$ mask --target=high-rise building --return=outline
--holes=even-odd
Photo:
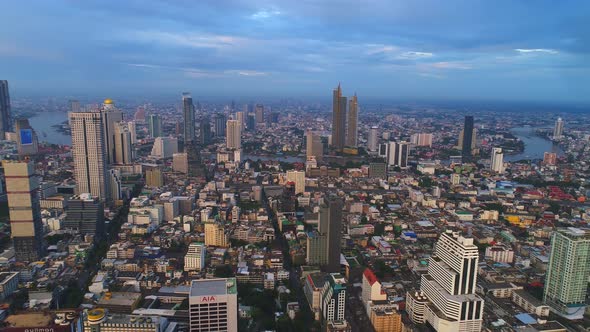
[[[39,196],[39,182],[34,170],[34,163],[27,161],[11,161],[5,160],[3,163],[6,185],[9,213],[11,228],[11,236],[14,246],[16,260],[23,262],[31,262],[40,259],[43,255],[44,250],[43,243],[43,229]]]
[[[251,131],[256,131],[256,121],[255,114],[251,113],[247,113],[246,123],[247,129],[248,131],[253,132]]]
[[[70,198],[65,210],[66,214],[63,224],[63,228],[83,235],[93,235],[97,238],[103,238],[105,230],[104,215],[104,205],[102,201],[92,195],[85,193]]]
[[[145,123],[145,107],[138,107],[134,115],[134,121],[142,123]]]
[[[346,288],[346,279],[339,273],[330,273],[320,294],[321,298],[321,309],[323,321],[326,323],[331,322],[345,322]]]
[[[96,196],[103,200],[110,200],[108,186],[106,179],[107,167],[105,131],[103,129],[102,112],[73,112],[69,114],[69,121],[71,126],[72,144],[72,152],[74,163],[74,172],[78,193],[89,193],[93,196]]]
[[[341,241],[342,237],[342,214],[343,204],[341,199],[336,197],[326,197],[323,204],[320,207],[319,221],[318,230],[320,234],[324,234],[326,237],[327,262],[324,268],[325,272],[334,273],[340,272]]]
[[[145,183],[147,187],[156,188],[163,186],[164,182],[164,179],[162,171],[159,167],[150,167],[145,169]]]
[[[123,199],[122,198],[122,182],[120,170],[116,169],[109,169],[107,175],[109,182],[110,196],[111,200],[115,201]]]
[[[549,305],[552,311],[557,314],[568,319],[582,319],[584,315],[586,307],[586,298],[588,286],[588,278],[590,275],[590,228],[579,228],[569,227],[567,228],[559,228],[553,233],[551,241],[551,252],[545,280],[545,286],[543,300],[545,304]]]
[[[474,120],[473,116],[465,116],[463,132],[462,138],[462,153],[463,161],[466,162],[470,160],[472,156],[472,148],[473,140]]]
[[[555,153],[549,152],[545,152],[544,154],[543,163],[546,165],[556,165],[557,161],[557,154]]]
[[[258,125],[265,123],[265,115],[264,106],[261,104],[257,104],[255,108],[255,114],[257,126]]]
[[[4,80],[0,80],[0,139],[4,140],[7,132],[11,132],[12,130],[11,105],[9,92],[8,81]]]
[[[369,151],[377,151],[378,147],[378,127],[374,126],[370,128],[368,136],[368,145],[367,147]]]
[[[215,135],[218,137],[222,137],[226,135],[226,122],[227,120],[225,115],[220,113],[215,116],[214,128],[215,130]]]
[[[184,131],[184,141],[185,145],[191,144],[195,139],[195,111],[192,98],[190,93],[184,92],[182,96],[183,104]]]
[[[154,142],[151,153],[151,157],[152,156],[159,159],[164,159],[172,157],[174,153],[178,153],[178,139],[171,137],[157,137]]]
[[[321,160],[323,156],[323,152],[324,148],[320,136],[312,131],[308,131],[306,135],[306,157],[315,157],[316,160]]]
[[[38,153],[38,138],[35,131],[30,125],[28,119],[20,118],[15,120],[15,127],[17,139],[17,151],[20,156],[33,155]]]
[[[388,166],[393,167],[407,168],[408,163],[409,147],[409,142],[393,142],[393,141],[386,144],[388,145],[386,149],[387,153],[387,162]]]
[[[271,112],[269,118],[269,122],[272,124],[277,124],[279,122],[280,114],[279,112]]]
[[[501,148],[492,148],[491,155],[491,163],[490,167],[492,172],[499,173],[503,173],[504,171],[503,153]]]
[[[241,147],[241,127],[238,121],[236,120],[228,120],[227,122],[227,126],[226,145],[228,149],[240,149]]]
[[[455,331],[478,332],[482,329],[484,301],[479,296],[475,296],[479,255],[477,246],[473,243],[473,238],[465,238],[458,233],[448,230],[440,236],[436,244],[434,253],[429,260],[428,273],[422,275],[420,292],[415,292],[408,293],[406,298],[408,315],[416,323],[428,322],[436,331]]]
[[[341,151],[344,147],[346,142],[346,138],[347,98],[342,96],[342,91],[339,83],[337,88],[333,90],[333,101],[332,124],[332,146],[336,149]]]
[[[240,123],[242,131],[245,131],[246,127],[246,124],[245,113],[241,111],[237,111],[239,112],[236,112],[236,120]]]
[[[111,164],[115,162],[115,124],[122,121],[123,117],[122,112],[115,107],[113,100],[108,98],[104,100],[103,105],[101,109],[101,113],[102,123],[104,134],[104,143],[106,159],[106,164]]]
[[[223,224],[219,223],[209,222],[205,224],[205,246],[224,247],[229,247],[229,236]]]
[[[131,137],[131,142],[132,144],[136,144],[137,142],[137,130],[136,126],[137,126],[135,121],[129,121],[127,124]]]
[[[293,182],[295,185],[295,194],[304,193],[305,191],[305,171],[289,170],[286,177],[288,182]]]
[[[155,114],[151,114],[148,118],[148,129],[150,137],[154,138],[158,137],[162,137],[162,127],[161,118],[159,115]]]
[[[237,282],[235,278],[221,278],[219,279],[207,279],[193,280],[191,284],[189,296],[189,313],[190,331],[217,331],[238,332],[238,312],[237,289]]]
[[[126,164],[124,165],[132,164],[133,160],[132,151],[132,144],[131,133],[128,126],[126,122],[119,122],[115,124],[114,131],[115,158],[113,163],[118,164]]]
[[[560,116],[556,121],[553,133],[553,139],[556,140],[562,139],[563,137],[564,122]]]
[[[173,156],[173,164],[172,162],[173,171],[182,173],[187,174],[188,172],[189,165],[188,164],[188,154],[186,153],[174,153]]]
[[[202,271],[205,267],[205,262],[206,248],[204,243],[193,242],[189,245],[187,253],[184,258],[184,271]]]
[[[418,133],[412,135],[410,141],[413,145],[418,146],[426,146],[431,147],[432,145],[432,141],[433,135],[428,133]]]
[[[356,93],[349,101],[348,115],[347,128],[346,141],[346,145],[350,147],[357,147],[358,143],[358,103]]]
[[[201,119],[200,126],[200,134],[199,138],[202,145],[208,145],[211,141],[211,130],[210,119],[209,117],[205,117]]]

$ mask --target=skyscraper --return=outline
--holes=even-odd
[[[127,123],[123,122],[119,122],[115,124],[114,140],[115,150],[115,157],[114,164],[130,164],[133,162],[132,151],[132,136]]]
[[[472,154],[472,145],[473,139],[474,121],[473,116],[465,116],[463,133],[462,146],[462,155],[464,163],[471,160]]]
[[[227,126],[226,145],[228,149],[240,149],[241,147],[241,127],[238,121],[236,120],[228,120],[227,122]]]
[[[106,156],[106,163],[110,164],[115,162],[115,146],[114,142],[115,130],[115,124],[123,120],[122,112],[116,108],[112,99],[108,98],[104,100],[101,112],[102,123],[104,134],[104,145]]]
[[[563,138],[563,134],[564,122],[560,116],[556,121],[553,133],[553,139],[556,140]]]
[[[225,115],[221,113],[220,113],[215,116],[214,130],[215,128],[215,135],[218,137],[222,137],[226,135],[226,130],[227,130],[226,126],[226,122],[227,120]]]
[[[241,111],[237,111],[239,112],[236,112],[236,120],[238,120],[241,125],[242,131],[244,131],[246,127],[246,124],[245,113]]]
[[[341,199],[336,197],[324,197],[324,203],[320,207],[319,223],[318,232],[326,235],[327,263],[323,268],[327,272],[332,273],[336,273],[340,272],[340,264],[342,229],[342,214],[343,204]]]
[[[251,113],[247,113],[246,120],[246,122],[247,130],[251,132],[256,131],[256,121],[255,114]]]
[[[195,112],[192,98],[190,93],[184,92],[182,96],[183,104],[184,131],[184,141],[185,145],[188,145],[194,141],[195,137]]]
[[[4,80],[0,80],[0,139],[5,139],[6,132],[11,132],[12,128],[11,109],[10,96],[9,94],[8,81]]]
[[[257,125],[263,124],[265,121],[265,115],[264,106],[261,104],[257,104],[255,108],[255,113],[256,121]]]
[[[161,117],[159,115],[155,114],[151,114],[148,118],[148,129],[150,137],[154,138],[158,137],[162,137],[161,121]]]
[[[97,238],[101,238],[104,234],[105,229],[104,218],[104,204],[96,197],[92,197],[92,195],[86,193],[78,196],[74,196],[69,199],[66,209],[66,216],[64,220],[63,227],[68,230],[71,230],[84,235],[93,235]]]
[[[551,252],[546,277],[543,301],[550,306],[552,311],[559,315],[569,319],[582,319],[586,308],[586,298],[588,283],[588,278],[590,275],[590,229],[586,228],[585,229],[570,227],[566,228],[560,228],[553,232],[551,243]]]
[[[393,167],[407,168],[408,162],[409,146],[409,142],[392,142],[394,141],[388,143],[386,150],[387,156],[387,162],[388,166]]]
[[[349,100],[348,117],[347,126],[346,145],[350,147],[357,147],[358,133],[358,103],[356,94]]]
[[[413,134],[410,141],[413,145],[418,146],[426,146],[431,147],[432,145],[432,141],[433,135],[428,133],[416,133],[418,134]]]
[[[295,185],[295,194],[304,193],[305,191],[305,171],[289,170],[286,175],[288,183],[289,182],[293,182]]]
[[[127,124],[131,137],[131,142],[132,144],[136,144],[137,142],[137,125],[135,121],[129,121]]]
[[[206,116],[206,117],[202,118],[200,124],[200,134],[199,138],[202,145],[208,145],[211,141],[211,131],[210,118]]]
[[[306,157],[315,157],[316,160],[321,160],[323,156],[323,144],[320,136],[312,131],[308,131],[306,135]]]
[[[377,151],[378,147],[378,127],[374,126],[370,129],[368,136],[368,145],[367,147],[369,151]]]
[[[501,148],[492,148],[491,155],[491,164],[490,166],[492,171],[496,173],[502,173],[504,172],[503,153]]]
[[[440,236],[436,244],[434,253],[429,260],[428,273],[422,275],[420,292],[408,293],[406,297],[408,314],[415,323],[427,322],[437,331],[453,331],[478,332],[482,329],[484,300],[475,294],[479,254],[478,249],[473,242],[473,238],[465,238],[458,233],[448,230]]]
[[[193,280],[191,284],[189,296],[189,315],[190,331],[217,331],[238,332],[238,312],[237,289],[237,282],[235,278],[206,279]]]
[[[33,155],[38,153],[38,139],[36,133],[29,123],[28,119],[20,118],[15,120],[15,127],[17,138],[17,148],[19,156]]]
[[[333,101],[332,124],[332,146],[338,150],[342,150],[345,145],[346,135],[346,116],[347,98],[342,96],[342,91],[339,83],[337,88],[333,90]]]
[[[108,200],[109,192],[106,180],[107,167],[105,141],[105,132],[103,128],[102,112],[73,112],[68,114],[71,127],[72,143],[72,154],[74,162],[74,173],[76,181],[78,193],[89,193],[94,196],[98,196],[101,200]]]
[[[37,176],[34,173],[34,163],[27,161],[10,161],[4,160],[3,164],[6,183],[6,187],[11,228],[11,235],[14,246],[16,260],[23,262],[31,262],[40,259],[43,255],[44,250],[43,243],[43,229],[40,204],[39,199],[39,184]]]

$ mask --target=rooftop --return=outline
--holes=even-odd
[[[191,284],[190,292],[190,296],[220,295],[233,294],[237,294],[237,286],[235,278],[221,278],[219,279],[213,279],[193,280]]]

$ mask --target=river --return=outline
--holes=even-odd
[[[61,124],[65,121],[67,121],[67,112],[42,112],[31,118],[29,118],[29,123],[37,134],[39,141],[62,145],[71,145],[71,136],[63,133],[57,130],[52,126]]]
[[[545,152],[554,152],[560,155],[564,154],[558,145],[547,139],[540,137],[535,134],[535,129],[543,129],[529,126],[527,127],[516,127],[511,129],[511,133],[518,137],[524,144],[525,148],[523,152],[513,155],[505,155],[503,160],[511,162],[522,160],[526,160],[543,159]]]

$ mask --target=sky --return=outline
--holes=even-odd
[[[210,96],[231,97],[280,97],[331,96],[331,91],[340,81],[345,95],[359,94],[359,98],[501,100],[516,100],[590,103],[590,1],[564,1],[392,0],[97,0],[4,0],[0,12],[0,79],[8,79],[12,94],[18,96],[38,95],[137,96],[179,96],[182,91],[189,91],[198,98]]]

